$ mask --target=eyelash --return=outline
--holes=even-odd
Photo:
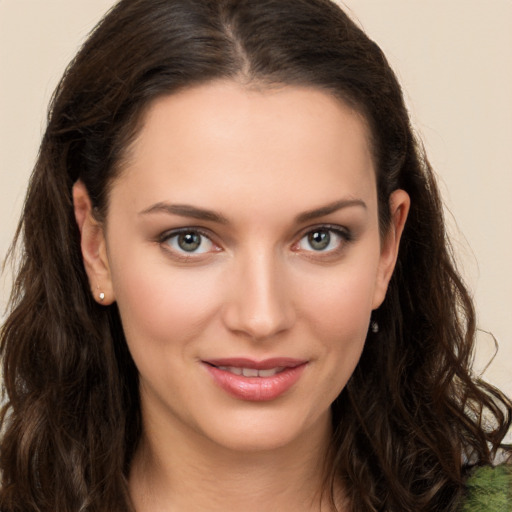
[[[346,244],[353,241],[352,233],[348,229],[333,225],[317,225],[319,226],[308,227],[307,230],[302,232],[299,239],[292,246],[292,250],[296,252],[305,251],[309,257],[321,257],[336,256],[345,249]],[[165,250],[171,252],[173,256],[184,261],[189,261],[193,258],[201,257],[212,252],[218,252],[222,250],[212,239],[211,234],[201,228],[193,227],[187,227],[167,231],[158,237],[158,243],[163,246]],[[332,242],[332,233],[338,238],[337,246],[328,250],[309,248],[311,249],[301,249],[300,244],[309,237],[321,232],[329,234],[328,245]],[[213,248],[202,252],[188,251],[178,247],[172,247],[170,241],[174,240],[178,243],[179,237],[187,235],[199,235],[201,246],[206,240]]]

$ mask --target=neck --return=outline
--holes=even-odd
[[[175,430],[164,434],[146,424],[144,434],[134,459],[130,476],[130,485],[132,497],[137,512],[155,511],[164,512],[172,510],[173,512],[243,510],[247,512],[273,510],[284,512],[326,512],[331,510],[330,499],[324,488],[324,480],[330,435],[330,420],[326,417],[321,428],[316,427],[288,445],[265,451],[236,451],[217,445],[194,432],[188,431],[185,436]]]

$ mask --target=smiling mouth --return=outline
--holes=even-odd
[[[233,397],[246,401],[268,401],[276,399],[287,392],[300,378],[309,361],[290,358],[275,358],[259,361],[241,358],[224,359],[203,361],[214,381],[219,387]]]

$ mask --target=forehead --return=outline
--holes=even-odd
[[[129,186],[135,202],[141,207],[151,201],[161,200],[160,196],[177,194],[185,188],[191,199],[212,201],[213,193],[229,198],[229,192],[264,197],[275,196],[276,188],[289,194],[312,196],[318,190],[318,200],[328,192],[348,195],[358,193],[373,186],[374,172],[367,127],[361,115],[330,94],[314,88],[284,86],[277,88],[250,89],[232,82],[216,82],[192,88],[157,99],[145,113],[138,136],[132,145],[117,186]]]

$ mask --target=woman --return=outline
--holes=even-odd
[[[399,85],[380,50],[334,5],[327,1],[122,0],[99,25],[68,69],[54,97],[51,114],[19,227],[24,247],[10,314],[1,335],[7,401],[3,411],[1,511],[143,510],[370,510],[451,511],[467,506],[473,466],[491,465],[511,422],[512,403],[496,389],[471,379],[470,364],[475,325],[472,302],[454,267],[446,242],[440,201],[428,162],[414,141]],[[506,467],[491,473],[506,478]]]

